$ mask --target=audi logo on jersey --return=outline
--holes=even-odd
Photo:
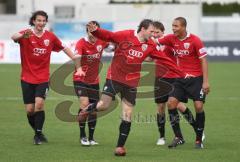
[[[33,55],[37,56],[45,54],[47,50],[43,48],[34,48],[33,51]]]
[[[94,59],[99,59],[100,58],[100,54],[99,53],[95,53],[97,54],[87,55],[87,59],[90,61],[92,61]]]
[[[189,55],[189,50],[175,50],[175,53],[180,56]]]
[[[138,51],[133,49],[130,49],[128,52],[130,56],[132,56],[140,58],[143,56],[143,52]]]

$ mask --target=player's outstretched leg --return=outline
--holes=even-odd
[[[126,149],[124,147],[126,141],[129,133],[130,131],[131,126],[131,122],[129,121],[122,120],[122,121],[119,128],[119,136],[117,146],[114,153],[117,156],[125,156],[126,154]]]

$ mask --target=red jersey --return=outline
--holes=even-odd
[[[174,71],[169,69],[170,70],[165,71],[165,68],[163,68],[163,65],[162,65],[160,60],[156,59],[155,62],[156,66],[156,70],[155,71],[156,77],[167,78],[179,78],[180,76],[175,72]],[[159,50],[163,51],[167,58],[168,56],[172,61],[176,63],[177,61],[177,59],[172,48],[168,46],[162,45],[163,46],[158,46]]]
[[[207,54],[207,52],[201,40],[195,35],[191,34],[187,34],[186,38],[182,40],[178,39],[174,34],[170,34],[160,39],[158,39],[159,43],[162,44],[170,46],[174,49],[174,51],[177,56],[177,63],[180,68],[185,72],[189,74],[191,74],[195,76],[201,76],[202,74],[202,70],[201,63],[200,59],[206,56]]]
[[[137,33],[133,30],[127,30],[116,32],[112,32],[99,28],[91,34],[101,39],[106,41],[115,43],[116,45],[115,53],[110,66],[108,70],[107,79],[114,80],[127,85],[131,87],[137,87],[140,77],[141,65],[147,56],[149,56],[160,59],[162,64],[169,68],[173,69],[182,76],[184,74],[177,68],[176,64],[167,57],[160,51],[158,51],[155,43],[150,39],[145,42],[140,42],[137,36]]]
[[[29,38],[23,38],[19,39],[21,59],[22,72],[21,73],[21,80],[28,82],[28,83],[37,84],[50,81],[49,80],[50,71],[49,73],[50,62],[50,56],[52,51],[54,51],[59,52],[59,51],[64,49],[64,47],[62,43],[53,33],[46,30],[45,30],[41,37],[36,36],[33,32]],[[25,30],[20,32],[22,35],[25,31]]]
[[[80,81],[89,84],[98,84],[99,82],[99,66],[102,55],[103,49],[107,47],[108,45],[108,43],[103,41],[99,39],[93,44],[88,41],[88,38],[81,38],[77,43],[75,49],[75,53],[79,55],[81,55],[81,66],[83,70],[86,74],[85,76],[79,76],[74,73],[73,78],[74,81]]]

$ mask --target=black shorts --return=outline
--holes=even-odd
[[[173,82],[174,84],[175,78],[162,78],[156,77],[155,80],[154,89],[154,93],[155,103],[163,103],[167,102],[169,95],[173,90],[173,84],[172,86]]]
[[[202,90],[203,78],[202,76],[198,76],[200,77],[196,77],[184,79],[175,79],[177,80],[173,83],[174,85],[174,90],[170,95],[171,97],[175,97],[176,98],[180,101],[184,98],[186,97],[192,99],[194,101],[201,101],[205,102],[205,98],[206,96],[203,92]]]
[[[155,78],[155,80],[154,91],[155,103],[159,104],[162,103],[166,103],[168,101],[169,95],[170,94],[172,93],[174,89],[174,85],[173,83],[175,82],[176,78],[160,78],[159,77]],[[187,97],[185,97],[180,100],[180,101],[186,103],[187,103]]]
[[[89,98],[89,102],[92,103],[93,103],[99,100],[99,84],[89,84],[79,81],[75,81],[73,82],[74,86],[75,92],[78,97],[85,96],[83,97],[87,97]]]
[[[120,93],[121,96],[120,96],[122,100],[124,98],[125,99],[134,106],[136,104],[136,100],[137,88],[135,87],[131,87],[125,84],[112,80],[107,79],[105,84],[103,88],[103,92],[102,93],[106,95],[111,96],[113,100],[115,99],[115,95],[118,93]]]
[[[38,84],[34,84],[28,83],[22,80],[21,81],[22,92],[24,104],[28,104],[35,103],[35,97],[40,97],[44,99],[45,99],[49,90],[49,83],[47,82],[42,83]]]

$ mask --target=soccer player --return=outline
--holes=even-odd
[[[173,48],[177,56],[177,62],[179,67],[184,71],[194,77],[186,79],[177,79],[174,84],[174,91],[170,95],[168,102],[168,106],[170,118],[171,125],[173,129],[175,136],[172,142],[168,147],[173,148],[180,144],[183,144],[184,142],[180,128],[179,123],[179,116],[177,110],[177,106],[179,102],[187,96],[189,98],[193,100],[196,113],[195,124],[196,139],[195,144],[195,148],[203,148],[202,138],[205,122],[205,115],[203,107],[205,100],[206,95],[209,93],[210,89],[208,78],[208,72],[207,53],[202,42],[199,37],[193,34],[189,33],[186,29],[187,25],[187,20],[183,17],[178,17],[173,20],[172,27],[173,33],[157,40],[161,44],[167,45]]]
[[[81,66],[83,73],[84,71],[84,75],[80,76],[74,73],[73,77],[73,81],[76,94],[78,96],[79,100],[80,107],[79,112],[84,108],[88,106],[90,104],[88,103],[93,103],[99,100],[99,68],[100,62],[102,55],[103,50],[108,46],[108,43],[94,37],[88,30],[88,28],[86,28],[87,33],[87,37],[83,38],[80,39],[77,43],[75,49],[75,54],[81,57],[79,61],[80,61],[80,68]],[[94,145],[98,145],[98,143],[93,139],[94,131],[96,126],[97,118],[97,114],[98,113],[94,112],[85,117],[82,121],[79,121],[80,133],[80,140],[81,144],[85,146]],[[88,122],[89,134],[89,138],[86,137],[85,127],[86,123],[87,120]],[[95,21],[90,21],[98,27],[100,27],[99,23]]]
[[[157,105],[157,121],[158,129],[160,134],[160,138],[158,139],[156,144],[159,145],[164,145],[165,143],[165,121],[166,123],[165,111],[166,103],[168,99],[169,95],[167,95],[161,96],[163,92],[161,92],[164,87],[163,82],[168,83],[172,85],[174,83],[175,79],[180,77],[173,71],[170,70],[166,72],[168,73],[163,74],[162,69],[161,63],[160,61],[156,59],[156,72],[155,70],[156,75],[154,89],[156,90],[154,91],[155,97],[155,102]],[[194,118],[191,112],[182,102],[178,103],[177,108],[183,115],[188,122],[194,127],[194,122],[195,124]],[[164,37],[164,33],[165,29],[163,24],[162,23],[158,21],[154,21],[154,32],[153,36],[155,39]],[[177,62],[177,57],[175,56],[173,51],[171,47],[162,45],[163,46],[159,46],[160,50],[161,50],[170,58],[175,62]],[[184,98],[183,102],[187,102],[187,98]]]
[[[70,49],[64,46],[60,40],[55,36],[55,34],[44,29],[48,21],[48,16],[46,12],[42,11],[35,11],[32,15],[29,21],[29,25],[33,28],[23,30],[15,34],[11,37],[13,41],[17,42],[20,46],[21,64],[22,69],[21,76],[21,83],[23,98],[27,115],[28,121],[30,125],[35,131],[34,140],[34,144],[39,145],[43,142],[47,142],[47,138],[43,135],[42,130],[45,121],[44,102],[49,89],[49,78],[50,56],[52,51],[58,52],[62,50],[71,58],[73,59],[74,55]]]
[[[120,93],[121,98],[122,114],[122,119],[121,123],[119,127],[119,135],[116,149],[115,150],[115,156],[124,156],[126,153],[124,146],[130,131],[131,125],[131,119],[133,108],[135,104],[137,89],[140,77],[141,65],[147,56],[155,57],[161,60],[163,65],[166,66],[184,77],[182,72],[178,68],[174,62],[163,54],[162,52],[157,50],[156,45],[150,38],[152,37],[154,28],[153,21],[148,19],[145,19],[140,23],[137,31],[131,30],[125,30],[116,32],[112,32],[102,29],[91,23],[88,24],[88,29],[93,35],[102,40],[115,43],[116,45],[115,53],[108,71],[106,82],[103,89],[103,93],[99,101],[95,103],[88,105],[84,110],[79,113],[79,119],[80,121],[88,114],[92,112],[99,111],[103,111],[107,109],[117,93]]]

